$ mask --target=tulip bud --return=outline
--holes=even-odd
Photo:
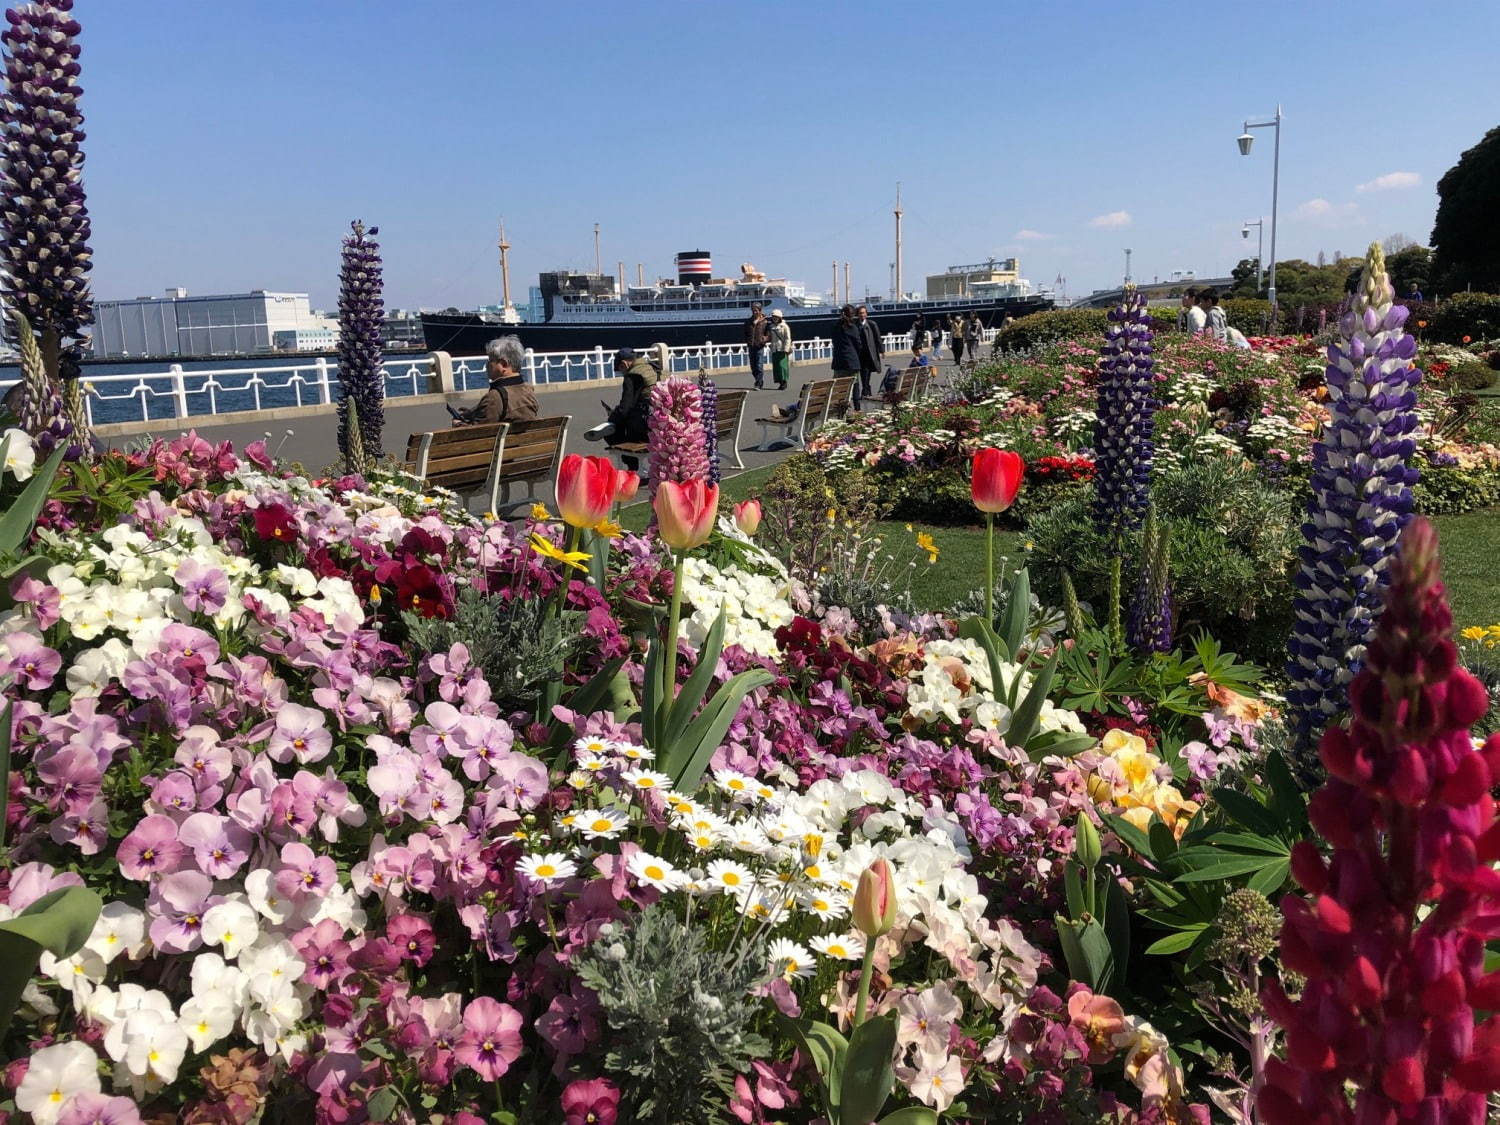
[[[735,505],[733,511],[734,523],[745,535],[753,537],[758,529],[762,520],[763,513],[760,501],[755,499],[751,499]]]
[[[622,504],[627,504],[634,499],[638,491],[641,479],[637,473],[627,470],[621,470],[618,474],[616,501]]]
[[[572,527],[587,528],[596,526],[608,517],[617,496],[619,472],[607,458],[570,454],[560,463],[556,484],[556,500],[562,519]]]
[[[852,913],[854,927],[869,938],[881,937],[893,927],[896,915],[896,907],[893,871],[888,861],[882,858],[876,860],[861,874],[854,895]]]
[[[1091,871],[1100,861],[1102,853],[1098,833],[1086,812],[1079,812],[1075,835],[1075,857],[1080,864]]]

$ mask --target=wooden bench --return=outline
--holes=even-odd
[[[831,420],[844,420],[851,409],[855,380],[853,376],[834,378],[829,399],[822,422],[825,423]]]
[[[498,514],[517,503],[534,502],[536,498],[536,486],[553,478],[562,458],[566,435],[571,416],[564,415],[510,423],[499,459],[492,488],[490,510]],[[522,484],[526,489],[525,501],[512,502],[510,498],[511,485]]]
[[[822,424],[826,417],[834,391],[836,380],[831,379],[805,383],[799,396],[797,413],[794,419],[787,420],[764,417],[755,419],[762,429],[762,441],[756,448],[761,451],[769,451],[772,445],[771,430],[774,426],[782,431],[776,442],[785,442],[795,447],[802,447],[805,443],[806,436]]]
[[[748,400],[748,391],[743,390],[720,391],[718,396],[717,413],[717,440],[718,456],[721,461],[731,460],[736,468],[742,470],[746,468],[740,453],[741,432],[744,413]]]
[[[408,439],[405,470],[423,484],[446,489],[466,498],[490,484],[490,504],[493,511],[495,469],[506,443],[510,423],[484,423],[443,430],[412,434]]]
[[[916,402],[925,397],[933,379],[934,367],[911,367],[899,372],[896,386],[883,394],[884,401],[891,406],[901,402]]]

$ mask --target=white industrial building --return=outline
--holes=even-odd
[[[258,290],[242,294],[189,296],[186,289],[172,288],[162,297],[145,297],[119,301],[96,301],[92,348],[95,358],[242,355],[287,349],[298,350],[328,349],[337,343],[337,321],[311,309],[306,293],[280,293]]]

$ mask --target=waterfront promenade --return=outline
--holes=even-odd
[[[271,411],[257,418],[207,416],[193,419],[191,427],[208,441],[231,441],[237,449],[263,437],[278,458],[299,463],[311,474],[319,475],[338,466],[337,415],[331,408],[317,411]],[[721,390],[749,389],[740,441],[742,461],[750,468],[779,461],[789,451],[785,448],[765,453],[750,449],[760,441],[760,428],[753,419],[765,416],[773,403],[793,403],[805,382],[833,377],[827,362],[811,362],[792,367],[789,390],[754,390],[749,370],[722,372],[714,377]],[[570,384],[543,385],[535,388],[544,416],[572,415],[565,452],[604,453],[604,444],[583,440],[583,432],[600,421],[619,396],[618,379]],[[443,395],[424,395],[414,398],[388,398],[384,436],[385,453],[403,457],[409,435],[451,426]],[[101,439],[116,449],[159,437],[172,439],[188,428],[179,419],[165,419],[151,426],[101,427]],[[476,403],[481,392],[473,391],[446,396],[456,407]],[[905,367],[905,355],[889,357],[893,365]]]

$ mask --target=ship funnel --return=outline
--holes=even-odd
[[[675,260],[678,276],[678,284],[701,284],[711,279],[712,273],[711,255],[708,251],[695,250],[677,253]]]

